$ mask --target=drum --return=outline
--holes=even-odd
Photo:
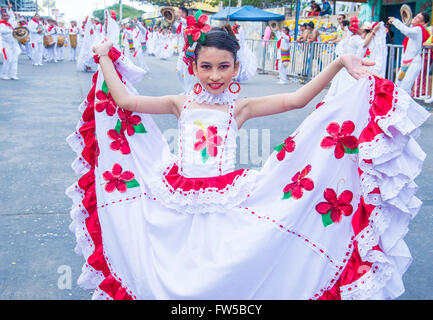
[[[63,47],[63,46],[65,42],[65,37],[62,35],[58,35],[57,38],[57,46],[59,47]]]
[[[76,48],[77,46],[77,34],[73,33],[69,34],[69,35],[71,47],[72,48]]]
[[[55,43],[55,41],[54,41],[52,36],[50,35],[46,35],[45,37],[44,35],[43,42],[45,47],[47,48],[52,47]]]
[[[29,38],[29,32],[27,28],[25,27],[18,27],[13,30],[13,36],[16,40],[22,44],[26,44],[28,42]]]

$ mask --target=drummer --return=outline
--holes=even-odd
[[[30,42],[32,50],[32,62],[34,66],[42,66],[43,44],[43,27],[40,18],[39,14],[35,14],[33,18],[29,22],[28,26],[30,33]]]
[[[78,38],[80,34],[80,30],[78,26],[77,27],[77,22],[73,20],[72,22],[71,20],[71,28],[68,29],[69,39],[69,48],[70,53],[69,58],[70,61],[76,61],[77,59],[77,44]]]
[[[17,40],[13,36],[13,29],[17,27],[14,13],[12,10],[12,4],[9,2],[7,11],[2,8],[1,9],[0,31],[3,48],[1,54],[4,61],[2,69],[0,74],[0,78],[4,80],[18,80],[17,74],[18,62],[18,58],[21,51]]]
[[[58,22],[57,31],[58,32],[57,39],[57,60],[59,61],[63,61],[64,59],[64,54],[65,36],[66,32],[64,24],[64,22],[60,21]]]
[[[49,44],[47,40],[47,44],[45,46],[47,49],[47,62],[53,62],[57,63],[58,62],[57,55],[57,39],[58,31],[55,19],[49,18],[47,19],[48,25],[45,32],[45,36],[51,36],[50,42]]]

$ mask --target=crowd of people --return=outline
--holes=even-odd
[[[427,96],[426,103],[432,103],[433,99],[427,91],[428,78],[430,77],[429,68],[433,62],[433,54],[428,52],[433,46],[433,35],[429,14],[420,11],[412,20],[411,26],[407,26],[397,19],[391,16],[387,22],[361,22],[356,15],[347,20],[346,14],[339,14],[337,18],[338,25],[335,35],[325,41],[320,41],[320,34],[312,21],[299,25],[299,31],[296,43],[300,44],[321,43],[321,45],[332,44],[336,57],[349,53],[354,54],[367,60],[374,61],[375,65],[370,68],[382,77],[388,76],[387,71],[388,63],[387,56],[389,49],[386,45],[394,43],[394,33],[391,29],[392,25],[396,28],[406,37],[403,43],[403,49],[401,63],[397,71],[396,82],[413,96]],[[323,46],[324,50],[316,50],[311,46],[290,45],[292,38],[290,34],[294,32],[286,27],[277,32],[277,41],[281,41],[283,46],[279,47],[277,69],[279,73],[279,83],[283,84],[287,83],[287,75],[286,68],[278,66],[287,65],[290,60],[291,50],[297,52],[297,56],[306,67],[305,76],[309,74],[313,59],[321,71],[323,55],[329,47]],[[328,93],[332,95],[353,83],[353,78],[346,73],[344,77],[339,76],[344,73],[344,69],[334,80]]]
[[[65,59],[65,47],[69,52],[69,61],[75,61],[79,71],[88,72],[96,72],[97,65],[94,60],[92,48],[106,38],[110,39],[119,51],[135,64],[148,73],[149,69],[145,61],[145,56],[152,56],[164,60],[168,59],[175,55],[179,56],[176,69],[184,91],[189,92],[193,86],[191,67],[184,62],[185,38],[184,31],[187,26],[188,9],[182,7],[177,10],[175,21],[171,24],[159,23],[148,27],[143,20],[137,18],[131,19],[125,23],[119,22],[115,11],[105,10],[104,22],[94,17],[85,19],[81,26],[75,21],[70,21],[70,25],[66,26],[63,22],[59,22],[52,18],[44,18],[36,13],[30,20],[14,13],[11,4],[6,10],[2,9],[2,20],[7,27],[2,27],[3,49],[4,57],[1,79],[6,80],[18,80],[18,56],[24,51],[32,62],[33,66],[41,66],[45,63],[57,63]],[[255,74],[257,69],[257,59],[253,53],[245,44],[245,36],[242,28],[237,24],[229,28],[239,42],[241,49],[238,54],[241,66],[237,77],[238,81],[245,81]],[[12,36],[13,30],[18,27],[26,27],[29,33],[26,39],[19,41]]]

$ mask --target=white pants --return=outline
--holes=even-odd
[[[57,60],[63,60],[64,58],[64,46],[60,47],[57,47]]]
[[[57,62],[58,58],[57,57],[57,44],[55,44],[51,47],[47,48],[47,61],[52,61]]]
[[[42,64],[42,58],[44,47],[43,42],[34,42],[36,43],[32,43],[32,61],[33,65],[40,64]]]
[[[17,76],[18,56],[18,55],[9,54],[7,57],[7,60],[3,60],[3,65],[1,71],[1,77],[10,77],[12,78]]]
[[[278,66],[279,78],[281,82],[287,82],[287,72],[286,68],[282,62],[282,60],[280,59],[278,59]]]
[[[70,47],[69,54],[69,60],[72,61],[76,61],[77,59],[77,48],[74,48]]]
[[[17,75],[18,58],[21,51],[18,44],[16,43],[13,44],[9,43],[4,43],[4,50],[5,51],[0,54],[5,55],[3,58],[3,65],[2,67],[0,76],[3,77],[16,77]]]
[[[421,56],[420,55],[416,57],[415,57],[409,67],[404,77],[401,81],[397,79],[396,84],[410,95],[411,95],[412,88],[414,83],[418,76],[422,66]]]

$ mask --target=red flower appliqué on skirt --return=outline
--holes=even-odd
[[[322,215],[322,220],[325,227],[333,223],[339,223],[342,219],[342,215],[349,216],[353,213],[353,208],[351,204],[350,204],[353,198],[353,193],[349,190],[344,190],[337,199],[337,194],[332,188],[326,188],[324,194],[325,202],[321,202],[316,205],[316,211]]]
[[[292,178],[292,183],[286,185],[283,190],[284,194],[283,199],[287,199],[292,197],[296,199],[300,199],[303,194],[303,189],[310,191],[314,189],[314,183],[312,179],[306,177],[311,170],[311,165],[307,165],[304,169],[296,173]]]
[[[358,153],[358,141],[356,137],[351,135],[355,129],[355,125],[351,120],[343,122],[341,129],[339,123],[333,122],[329,123],[326,130],[331,136],[325,136],[321,142],[321,147],[325,149],[329,149],[335,147],[334,154],[337,159],[341,159],[345,153],[353,154],[354,153]]]
[[[128,188],[130,188],[138,186],[138,182],[134,179],[135,175],[130,171],[124,171],[120,164],[115,163],[113,166],[112,171],[104,171],[103,176],[104,180],[109,181],[105,185],[105,191],[110,193],[115,191],[116,189],[122,193],[126,192]]]

